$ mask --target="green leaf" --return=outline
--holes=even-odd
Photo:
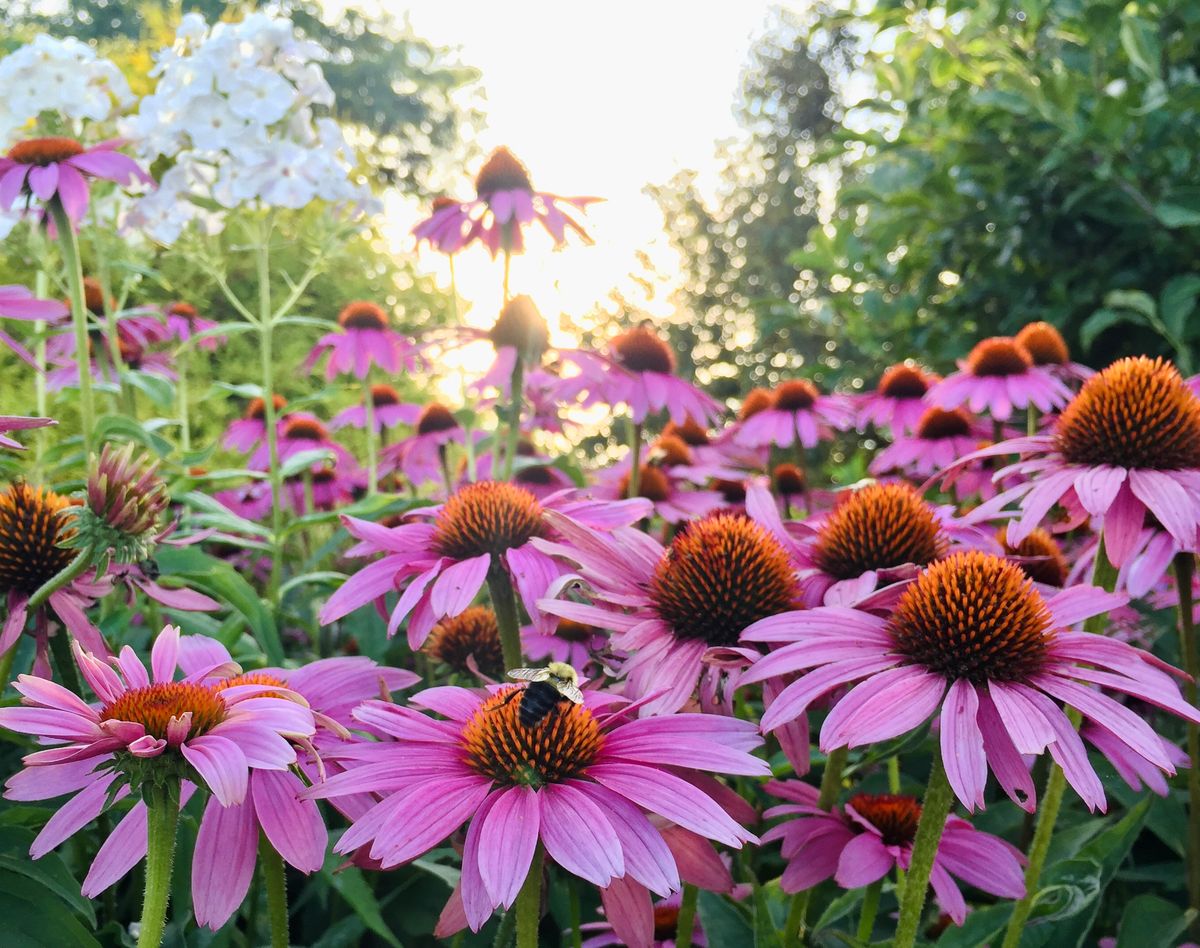
[[[1163,945],[1174,944],[1174,940],[1186,930],[1196,915],[1194,910],[1185,911],[1179,906],[1153,895],[1143,894],[1132,899],[1125,907],[1119,930],[1116,948],[1158,948]]]
[[[1163,201],[1155,206],[1154,211],[1156,217],[1163,225],[1169,228],[1182,228],[1200,225],[1200,206],[1193,204],[1183,204],[1170,201]]]
[[[972,911],[962,926],[950,926],[938,939],[938,948],[976,948],[981,945],[998,944],[1011,916],[1013,903],[1003,903]]]
[[[164,409],[170,409],[174,403],[175,397],[174,388],[170,381],[159,376],[139,371],[130,371],[123,374],[124,380],[134,387],[141,391],[158,407]]]
[[[403,948],[383,918],[378,901],[360,870],[351,868],[338,872],[334,872],[327,868],[322,871],[322,875],[330,886],[352,907],[357,916],[368,929],[394,948]]]
[[[1051,866],[1043,875],[1041,888],[1037,894],[1026,932],[1031,944],[1052,944],[1056,946],[1084,946],[1099,911],[1104,891],[1141,832],[1152,803],[1148,797],[1127,812],[1123,818],[1098,835],[1082,849],[1076,857]]]
[[[1084,349],[1090,351],[1095,341],[1103,332],[1116,325],[1123,323],[1133,323],[1145,325],[1147,321],[1144,316],[1134,311],[1126,309],[1119,309],[1101,308],[1092,313],[1084,322],[1080,329],[1080,335],[1081,343]]]
[[[0,871],[0,917],[4,918],[4,945],[55,946],[59,948],[99,948],[99,943],[78,920],[74,914],[64,911],[62,902],[39,881],[12,872]]]
[[[83,917],[94,927],[96,919],[92,902],[81,895],[79,883],[72,875],[58,853],[50,853],[35,861],[25,855],[34,839],[34,834],[26,829],[13,826],[0,827],[0,872],[12,872],[31,879],[69,905],[72,910]]]
[[[314,465],[333,458],[332,452],[326,449],[315,449],[300,452],[290,457],[281,467],[281,476],[285,478],[297,476],[308,470]]]
[[[254,637],[272,665],[283,665],[284,653],[273,613],[241,574],[227,564],[191,547],[177,548],[161,547],[155,557],[162,573],[179,576],[188,580],[189,585],[222,601],[242,616]]]
[[[1187,334],[1187,321],[1196,308],[1198,295],[1200,295],[1200,276],[1189,274],[1173,278],[1167,283],[1160,294],[1159,313],[1165,325],[1178,339],[1184,339]],[[1200,325],[1195,325],[1192,335],[1200,332]]]
[[[148,430],[145,425],[124,415],[105,415],[98,420],[95,431],[95,439],[98,444],[108,441],[130,441],[144,446],[160,457],[166,457],[173,451],[170,442]]]
[[[698,894],[697,910],[709,945],[751,945],[754,941],[754,933],[748,921],[728,899],[717,894],[702,890]]]
[[[1154,78],[1158,75],[1160,67],[1161,51],[1157,28],[1153,23],[1135,16],[1124,16],[1119,31],[1120,42],[1133,66],[1147,78]]]

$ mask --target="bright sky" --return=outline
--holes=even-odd
[[[763,31],[771,4],[768,0],[614,0],[600,5],[543,0],[405,0],[403,7],[416,33],[437,45],[460,48],[462,61],[481,70],[486,121],[479,143],[484,152],[504,143],[529,166],[535,187],[565,195],[597,195],[607,199],[589,210],[586,220],[596,246],[574,245],[559,253],[549,253],[549,241],[533,243],[525,256],[513,260],[512,291],[530,293],[554,327],[560,313],[569,322],[606,297],[612,286],[629,285],[628,274],[636,269],[635,251],[649,248],[657,260],[668,254],[657,204],[641,190],[647,183],[666,182],[678,169],[693,168],[712,181],[716,170],[715,141],[738,133],[732,110],[741,69],[753,39]],[[500,269],[480,247],[463,254],[456,265],[460,295],[473,303],[472,324],[489,326],[500,304]],[[398,233],[407,232],[418,209],[402,205],[387,209]],[[425,252],[421,262],[444,278],[447,265],[437,255]],[[471,195],[471,178],[463,174],[462,195]]]

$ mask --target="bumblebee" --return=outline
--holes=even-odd
[[[571,665],[561,662],[552,662],[543,668],[518,668],[507,671],[508,678],[529,682],[523,689],[514,690],[501,706],[518,697],[520,701],[518,712],[521,726],[531,729],[536,728],[564,701],[582,704],[585,698],[579,687],[579,675]]]

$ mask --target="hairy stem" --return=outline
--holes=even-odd
[[[378,489],[378,434],[376,430],[375,409],[371,387],[369,380],[364,380],[364,403],[366,434],[367,475],[368,479],[367,490],[368,496],[374,496]]]
[[[487,583],[500,634],[503,658],[506,670],[521,667],[523,662],[520,634],[520,622],[516,596],[511,579],[504,564],[496,559],[488,571]]]
[[[540,842],[536,849],[530,866],[528,875],[517,897],[514,907],[516,918],[516,948],[538,948],[538,931],[540,918],[543,856]]]
[[[894,944],[897,948],[912,948],[916,941],[926,899],[931,872],[946,820],[951,810],[954,797],[939,753],[935,749],[932,770],[922,803],[921,815],[913,845],[910,865],[900,906],[900,916]]]
[[[643,425],[636,423],[631,423],[630,438],[631,463],[627,494],[628,498],[635,498],[639,496],[640,485],[641,463],[640,459],[643,436]]]
[[[1189,674],[1184,686],[1186,699],[1194,707],[1197,703],[1197,678],[1200,674],[1200,657],[1198,653],[1194,617],[1193,586],[1195,560],[1192,552],[1181,552],[1175,556],[1173,565],[1178,597],[1178,623],[1180,646],[1184,669]],[[1188,820],[1187,883],[1190,909],[1200,909],[1200,769],[1193,765],[1188,770],[1187,778],[1189,799]],[[1187,723],[1187,751],[1192,762],[1200,761],[1200,729],[1192,722]]]
[[[698,890],[696,886],[685,883],[682,890],[680,907],[677,919],[675,943],[675,948],[691,948],[692,944],[695,917],[698,897]]]
[[[868,886],[865,893],[857,933],[857,937],[860,942],[870,943],[880,902],[883,879],[880,879]]]
[[[158,785],[147,788],[145,799],[147,807],[147,849],[144,898],[137,948],[157,948],[163,940],[175,848],[179,801],[179,785],[177,781],[172,785]]]
[[[288,909],[285,872],[282,858],[262,833],[260,834],[259,847],[259,862],[262,867],[267,899],[271,944],[272,948],[289,948],[289,934]]]

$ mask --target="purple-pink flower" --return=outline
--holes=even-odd
[[[763,841],[780,840],[787,865],[780,880],[782,890],[789,893],[804,891],[832,877],[841,888],[856,889],[875,883],[895,869],[908,871],[922,806],[916,798],[898,795],[858,793],[843,806],[826,811],[817,807],[817,789],[797,781],[771,781],[766,790],[790,802],[767,809],[764,818],[791,817],[763,834]],[[1024,858],[1018,849],[996,836],[974,829],[967,821],[953,815],[947,818],[933,862],[930,883],[941,909],[959,926],[966,920],[967,908],[956,878],[1000,898],[1019,899],[1025,895]]]
[[[433,688],[415,695],[412,703],[441,715],[441,720],[407,707],[376,701],[361,705],[354,717],[390,736],[394,740],[354,748],[357,766],[314,787],[307,795],[318,799],[371,791],[382,798],[340,838],[335,850],[349,854],[362,846],[384,869],[417,859],[468,822],[458,897],[470,927],[477,931],[498,906],[511,907],[527,875],[538,843],[561,869],[603,888],[627,876],[661,896],[679,888],[679,872],[673,853],[645,810],[702,836],[736,848],[755,839],[704,790],[697,771],[758,776],[769,773],[766,764],[750,753],[761,743],[750,722],[690,715],[630,720],[625,699],[587,690],[584,704],[557,709],[534,729],[521,724],[515,686],[503,686],[485,694],[454,687]]]
[[[732,438],[735,442],[746,447],[755,448],[771,445],[787,447],[797,444],[805,448],[813,448],[822,440],[832,436],[832,430],[844,430],[852,426],[854,414],[851,404],[843,396],[822,394],[814,384],[804,379],[793,379],[779,384],[772,393],[770,405],[741,420],[733,429]]]
[[[53,321],[68,315],[69,309],[65,304],[56,300],[38,299],[25,287],[17,285],[0,285],[0,317],[28,321]],[[27,349],[4,331],[0,329],[0,342],[7,346],[19,357],[33,368],[39,369],[37,361]]]
[[[86,212],[89,201],[88,178],[98,178],[127,186],[137,180],[147,184],[153,183],[151,177],[142,170],[133,159],[117,151],[120,141],[109,141],[87,148],[74,139],[63,137],[49,137],[24,140],[14,145],[5,157],[0,157],[0,209],[9,210],[24,196],[26,203],[36,199],[46,206],[57,197],[73,225],[77,225]]]
[[[1036,800],[1027,757],[1048,751],[1090,809],[1105,808],[1104,790],[1087,757],[1084,744],[1062,707],[1072,708],[1159,770],[1174,774],[1174,764],[1153,728],[1137,713],[1104,692],[1115,691],[1200,723],[1200,713],[1181,698],[1175,677],[1183,674],[1148,653],[1101,635],[1072,630],[1080,621],[1126,603],[1126,597],[1079,585],[1044,598],[1017,565],[985,552],[958,552],[928,567],[907,587],[887,618],[838,607],[823,607],[766,618],[745,631],[743,640],[776,646],[741,677],[741,685],[801,672],[763,715],[761,727],[768,732],[803,714],[814,701],[848,686],[854,686],[834,703],[822,726],[819,745],[823,751],[887,741],[917,728],[937,713],[942,763],[957,798],[970,810],[983,807],[988,768],[1014,802],[1032,812]]]
[[[929,391],[927,401],[946,410],[965,406],[975,413],[987,412],[998,422],[1008,421],[1015,409],[1036,408],[1044,414],[1060,408],[1070,400],[1071,392],[1054,374],[1034,363],[1031,354],[1013,339],[1006,337],[994,337],[980,341],[959,365],[959,371],[947,377]]]
[[[338,315],[339,331],[326,334],[320,338],[304,363],[311,371],[324,355],[329,355],[325,368],[326,379],[330,380],[339,374],[350,374],[359,379],[366,379],[374,365],[391,376],[414,371],[421,363],[416,347],[402,335],[390,328],[387,315],[381,307],[368,301],[355,301],[346,305]]]

